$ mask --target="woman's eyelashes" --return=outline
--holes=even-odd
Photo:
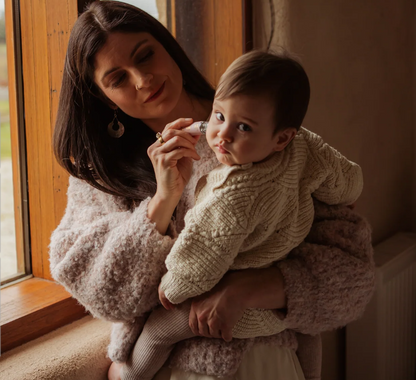
[[[149,50],[143,54],[137,54],[134,60],[136,65],[147,61],[154,55],[154,51],[153,50]]]
[[[124,73],[122,74],[116,78],[111,83],[111,89],[114,89],[118,87],[122,84],[126,77],[126,74]]]

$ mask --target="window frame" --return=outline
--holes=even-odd
[[[5,0],[6,37],[8,78],[9,102],[10,130],[12,160],[14,217],[17,264],[17,273],[2,280],[2,285],[4,285],[23,278],[31,274],[30,241],[28,223],[28,198],[27,183],[24,114],[23,89],[21,55],[20,32],[19,1],[15,1]]]
[[[68,0],[57,7],[55,0],[6,0],[6,24],[9,30],[15,30],[17,24],[12,16],[17,5],[21,28],[22,66],[24,89],[24,108],[27,161],[27,176],[29,204],[29,221],[27,234],[30,239],[32,270],[33,278],[9,286],[1,290],[1,348],[2,352],[34,339],[85,315],[85,310],[59,285],[53,282],[49,267],[48,248],[50,236],[59,223],[65,211],[68,175],[57,163],[53,156],[51,138],[57,111],[65,54],[71,28],[76,19],[79,9],[83,10],[90,0]],[[215,84],[219,76],[233,60],[244,52],[252,40],[251,31],[251,0],[228,0],[225,7],[222,0],[200,0],[209,3],[212,11],[207,15],[213,26],[223,22],[222,33],[207,33],[203,35],[205,46],[217,46],[211,52],[216,69],[204,74]],[[17,94],[10,92],[15,102],[15,115],[23,119],[22,105],[18,109]],[[21,166],[17,168],[22,170],[24,164],[15,156],[15,161]],[[21,191],[21,185],[17,178],[15,184],[17,191]],[[21,204],[27,201],[20,195],[16,200]],[[16,73],[10,73],[9,78],[16,78]],[[238,20],[231,23],[228,20]],[[175,8],[175,0],[172,4]]]

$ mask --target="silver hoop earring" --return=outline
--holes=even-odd
[[[124,134],[125,130],[124,126],[118,119],[116,110],[114,110],[114,116],[112,121],[108,124],[107,131],[109,135],[113,138],[119,138]]]
[[[137,83],[135,86],[136,91],[139,91],[141,89]]]

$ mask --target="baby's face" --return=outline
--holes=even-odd
[[[273,135],[275,124],[274,109],[272,105],[266,97],[243,95],[233,95],[232,97],[221,100],[215,99],[206,134],[207,140],[209,145],[216,155],[218,160],[223,164],[230,166],[263,161],[275,151],[279,150],[279,133]]]

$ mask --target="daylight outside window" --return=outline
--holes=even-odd
[[[165,25],[166,25],[165,18],[166,18],[165,11],[167,2],[170,2],[170,0],[119,0],[129,4],[130,4],[139,8],[146,12],[152,16],[157,19]]]
[[[14,211],[13,186],[11,152],[10,127],[8,89],[7,57],[6,50],[5,19],[4,0],[0,0],[0,116],[1,134],[0,138],[1,150],[1,164],[0,168],[1,178],[1,245],[0,249],[1,267],[1,278],[2,282],[6,279],[17,275],[18,271],[16,247]]]

